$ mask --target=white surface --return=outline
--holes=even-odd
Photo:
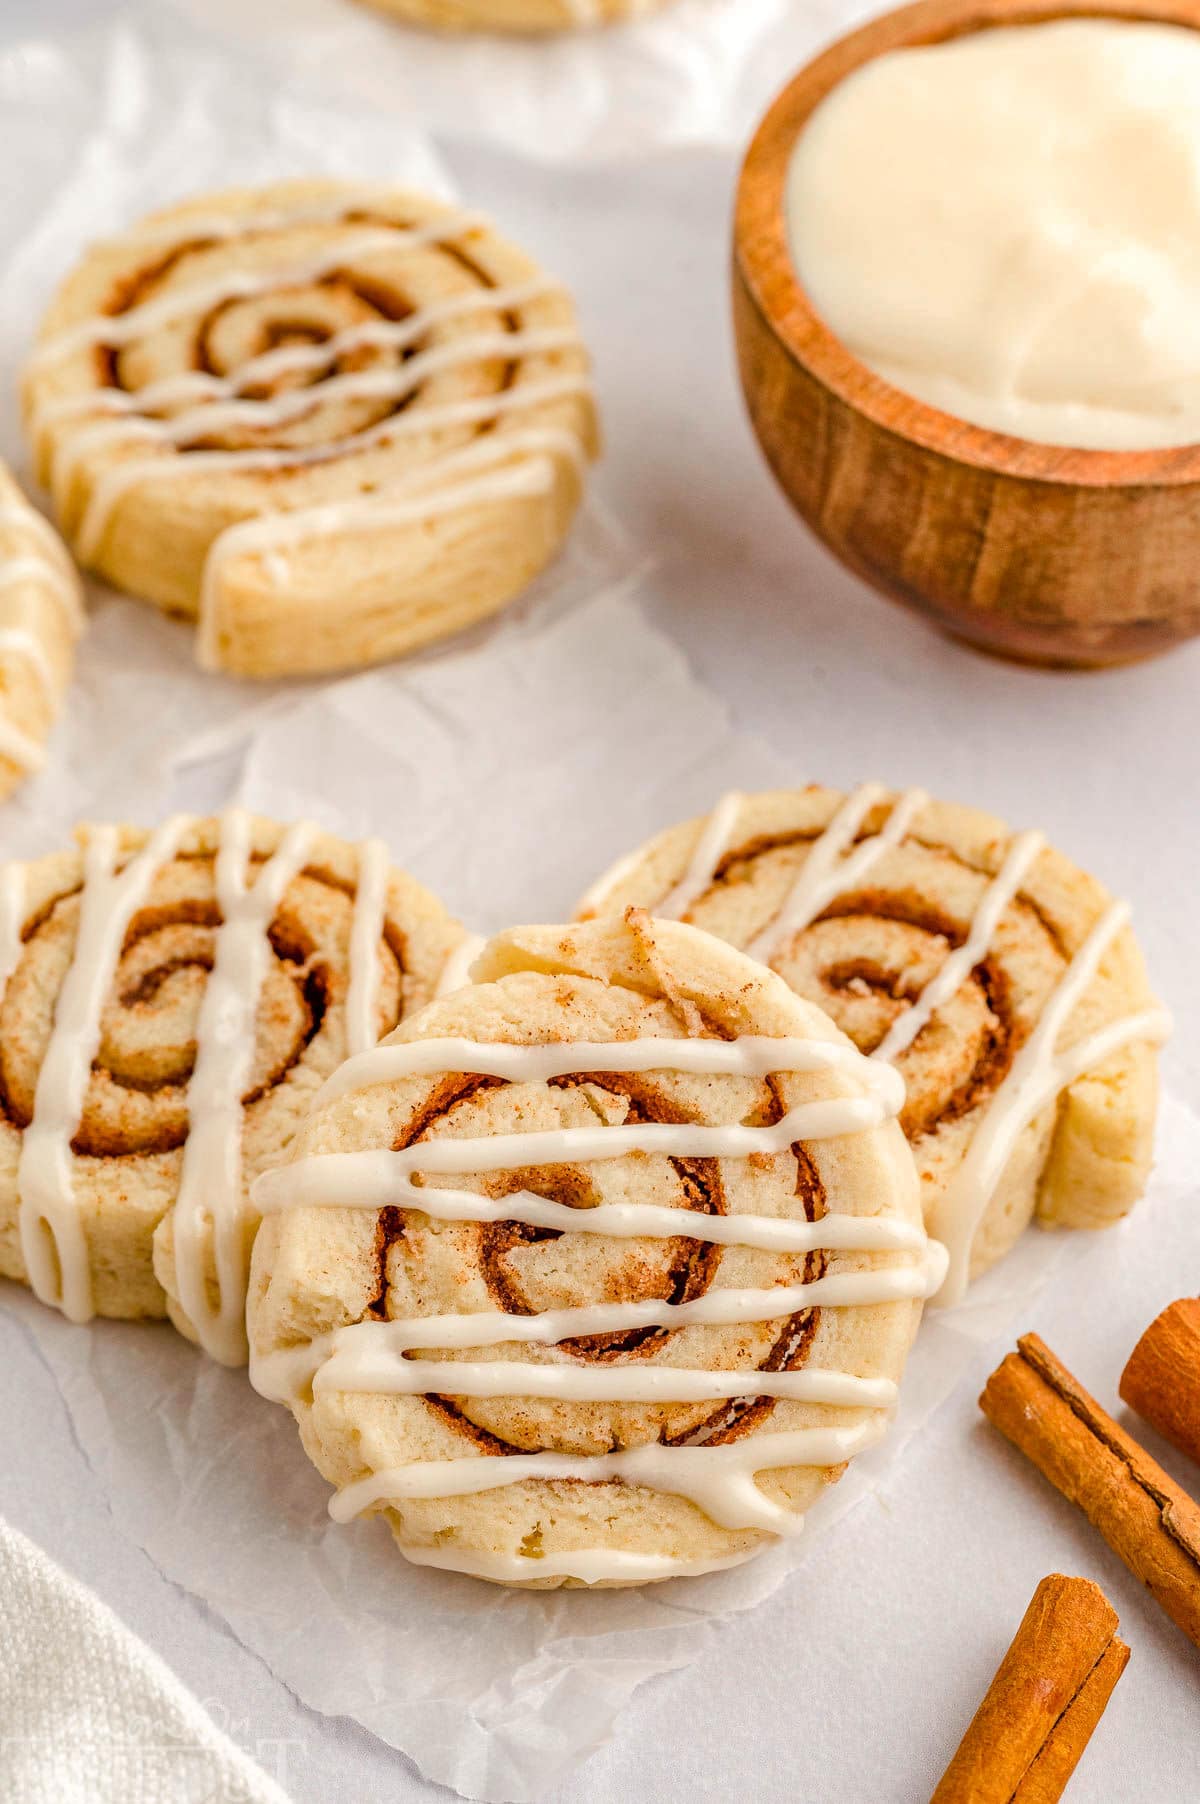
[[[1200,153],[1200,33],[1181,27],[1091,18],[983,32],[874,59],[827,95],[799,137],[789,171],[787,207],[793,256],[817,312],[863,363],[907,394],[976,424],[1051,445],[1104,449],[1143,449],[1185,445],[1200,439],[1200,381],[1193,324],[1200,302],[1200,194],[1192,178]]]
[[[3,1722],[4,1796],[9,1804],[160,1804],[167,1795],[183,1804],[203,1804],[217,1796],[233,1804],[287,1804],[281,1789],[222,1733],[154,1652],[126,1629],[111,1610],[18,1531],[0,1519],[0,1625],[6,1654],[0,1672],[0,1718]]]
[[[636,171],[531,167],[478,144],[443,145],[462,192],[495,211],[576,286],[598,359],[611,448],[599,485],[660,561],[643,589],[653,612],[747,729],[764,735],[799,777],[919,782],[1040,826],[1133,899],[1154,973],[1182,1023],[1168,1064],[1176,1091],[1196,1101],[1200,1069],[1193,917],[1200,861],[1192,812],[1200,765],[1192,724],[1200,651],[1106,677],[1047,676],[978,661],[873,599],[810,544],[766,477],[741,415],[729,352],[725,299],[728,211],[736,159],[700,149],[640,162]],[[1054,1568],[1094,1575],[1112,1595],[1135,1656],[1070,1794],[1080,1800],[1192,1798],[1196,1656],[1095,1538],[979,1421],[974,1395],[1004,1345],[989,1346],[883,1491],[830,1532],[799,1578],[713,1639],[690,1670],[643,1688],[614,1740],[555,1793],[557,1804],[731,1796],[742,1774],[756,1800],[886,1804],[928,1795],[1040,1575]],[[98,1589],[247,1743],[285,1742],[291,1793],[303,1804],[369,1795],[412,1800],[437,1794],[378,1741],[306,1711],[212,1616],[178,1590],[113,1525],[105,1481],[75,1443],[55,1384],[17,1321],[0,1318],[6,1446],[21,1450],[0,1473],[0,1508]],[[1124,1357],[1144,1324],[1200,1267],[1200,1217],[1177,1204],[1080,1248],[1029,1312],[1029,1321],[1108,1404]],[[95,0],[6,0],[3,31],[96,14]]]

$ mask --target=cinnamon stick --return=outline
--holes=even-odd
[[[1137,1344],[1123,1372],[1119,1387],[1122,1399],[1176,1447],[1200,1463],[1200,1298],[1187,1298],[1173,1303],[1156,1318]]]
[[[933,1797],[930,1804],[1052,1804],[1061,1796],[1128,1660],[1129,1648],[1116,1637],[1117,1615],[1099,1587],[1085,1579],[1052,1575],[1041,1581],[999,1669]]]
[[[1061,1493],[1080,1508],[1130,1570],[1148,1587],[1157,1602],[1190,1639],[1200,1647],[1200,1508],[1116,1422],[1103,1411],[1036,1335],[1027,1335],[991,1376],[979,1401],[985,1414],[1039,1469]]]

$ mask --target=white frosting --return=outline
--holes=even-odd
[[[0,624],[0,660],[14,657],[22,659],[28,666],[32,678],[47,699],[52,699],[55,683],[55,676],[44,646],[35,632],[29,627]],[[0,587],[3,583],[3,571],[0,569]]]
[[[1133,1042],[1161,1043],[1170,1035],[1172,1019],[1166,1009],[1152,1008],[1110,1024],[1059,1051],[1058,1038],[1099,970],[1103,955],[1129,919],[1128,904],[1116,901],[1107,909],[1057,984],[1035,1028],[1017,1054],[1003,1084],[990,1100],[960,1167],[935,1207],[933,1230],[946,1245],[950,1259],[948,1277],[940,1299],[947,1304],[959,1300],[967,1287],[972,1246],[978,1226],[1022,1131],[1066,1087]]]
[[[271,955],[269,932],[290,882],[301,872],[317,831],[309,822],[291,827],[273,856],[255,868],[249,815],[232,809],[220,820],[214,882],[221,918],[197,1025],[195,1059],[187,1096],[189,1124],[173,1224],[173,1249],[180,1302],[202,1345],[217,1359],[233,1364],[245,1359],[246,1208],[242,1172],[243,1104],[254,1056],[258,1007]],[[75,1194],[72,1143],[82,1119],[89,1077],[99,1048],[102,1017],[130,925],[147,898],[156,874],[176,853],[194,821],[181,815],[165,822],[122,868],[118,832],[110,827],[92,829],[86,840],[76,942],[56,1003],[52,1030],[38,1074],[32,1120],[23,1133],[17,1174],[21,1246],[30,1282],[39,1297],[79,1322],[93,1314],[88,1248]],[[387,872],[386,849],[373,840],[362,847],[351,925],[347,1032],[356,1045],[365,1046],[378,1016],[378,945],[383,935]],[[0,998],[21,957],[26,898],[25,866],[0,866]],[[215,1268],[215,1294],[209,1274],[209,1248]]]
[[[816,110],[796,141],[786,200],[789,236],[799,275],[822,318],[858,358],[897,388],[958,418],[1045,444],[1130,450],[1200,441],[1200,366],[1195,327],[1200,299],[1200,33],[1180,26],[1112,19],[1079,19],[970,32],[945,43],[883,54],[841,82]]]
[[[0,715],[0,757],[9,761],[26,773],[33,773],[43,768],[46,758],[45,749],[41,742],[9,720]]]
[[[214,877],[221,918],[197,1027],[195,1062],[188,1090],[189,1127],[173,1221],[173,1243],[180,1304],[204,1349],[224,1364],[242,1364],[246,1358],[245,1311],[247,1253],[242,1151],[243,1098],[249,1085],[258,1005],[272,953],[267,934],[289,882],[301,871],[315,831],[307,822],[291,827],[277,851],[259,870],[252,883],[251,818],[239,809],[223,816]],[[216,1270],[216,1299],[211,1297],[205,1252],[209,1237]]]
[[[922,790],[911,790],[898,797],[881,832],[854,844],[871,809],[885,799],[887,792],[878,784],[864,784],[847,798],[822,836],[815,842],[777,916],[749,947],[750,954],[767,962],[784,943],[812,923],[834,899],[862,882],[884,854],[902,842],[929,797]]]
[[[68,574],[57,561],[50,561],[39,546],[38,552],[4,559],[0,564],[0,596],[4,591],[35,583],[55,596],[73,626],[77,628],[82,625],[83,615],[79,580],[73,570]],[[31,509],[30,518],[41,520]]]
[[[1171,1017],[1156,1007],[1113,1023],[1062,1054],[1055,1052],[1056,1038],[1097,973],[1103,949],[1129,917],[1127,905],[1114,903],[1065,972],[1035,1030],[994,1095],[961,1166],[937,1206],[932,1233],[950,1248],[949,1276],[937,1299],[942,1305],[960,1300],[966,1286],[974,1237],[1021,1134],[1037,1113],[1073,1082],[1123,1046],[1140,1041],[1158,1045],[1170,1035]],[[878,784],[864,784],[851,794],[812,843],[795,884],[777,914],[747,949],[765,962],[839,897],[859,884],[885,853],[901,843],[929,798],[920,789],[899,796],[881,831],[854,844],[869,813],[888,793]],[[884,1065],[902,1056],[989,953],[1002,919],[1045,844],[1044,835],[1032,830],[1013,837],[1000,870],[979,899],[968,933],[893,1026],[872,1057]],[[722,860],[734,846],[743,797],[735,793],[722,798],[703,827],[685,877],[667,896],[656,912],[676,916],[689,910],[715,882]],[[618,867],[597,885],[584,905],[597,906],[629,871]]]
[[[527,1556],[463,1551],[451,1546],[422,1546],[407,1542],[403,1549],[406,1559],[415,1564],[505,1583],[527,1583],[532,1580],[568,1577],[590,1584],[603,1580],[627,1584],[639,1584],[670,1578],[697,1576],[742,1565],[754,1556],[756,1547],[730,1556],[689,1561],[668,1556],[609,1550],[582,1549],[558,1555],[544,1555],[534,1560]]]
[[[346,1043],[348,1053],[353,1056],[363,1054],[378,1041],[378,1014],[381,972],[379,952],[384,933],[390,865],[388,850],[383,841],[373,837],[362,844],[360,852],[349,952],[349,980],[346,1007]]]
[[[9,979],[16,969],[21,956],[27,879],[25,867],[17,862],[0,867],[0,1004],[2,1004]]]
[[[727,1530],[755,1529],[782,1537],[798,1535],[805,1519],[786,1505],[769,1500],[755,1481],[758,1471],[838,1466],[879,1441],[887,1424],[877,1417],[848,1427],[820,1427],[751,1435],[733,1443],[714,1446],[677,1446],[654,1443],[604,1455],[577,1456],[546,1452],[415,1462],[377,1472],[347,1486],[330,1501],[333,1520],[347,1522],[367,1510],[405,1500],[473,1495],[529,1480],[604,1483],[617,1481],[685,1498]],[[531,1558],[525,1572],[536,1575],[539,1562]]]
[[[200,605],[196,658],[204,668],[219,668],[221,594],[228,565],[240,558],[259,556],[271,581],[283,581],[288,569],[281,550],[349,531],[360,533],[390,530],[493,504],[545,496],[554,489],[562,461],[575,466],[584,456],[577,437],[564,430],[545,428],[499,437],[484,437],[412,472],[384,494],[252,518],[227,529],[212,544],[206,561]],[[468,476],[463,482],[450,480],[460,474]],[[484,472],[470,477],[471,469]]]
[[[735,1041],[649,1037],[628,1041],[518,1045],[457,1039],[393,1041],[348,1063],[325,1085],[325,1102],[377,1084],[459,1071],[535,1084],[566,1074],[667,1071],[716,1076],[826,1071],[857,1076],[863,1093],[798,1104],[775,1126],[640,1123],[422,1141],[404,1149],[313,1156],[264,1174],[253,1187],[253,1203],[262,1213],[299,1207],[402,1208],[441,1220],[475,1222],[513,1220],[563,1231],[667,1239],[683,1236],[717,1244],[802,1253],[816,1249],[911,1255],[900,1264],[828,1273],[805,1283],[758,1289],[716,1289],[688,1302],[600,1303],[522,1315],[480,1312],[357,1324],[310,1343],[251,1359],[251,1380],[264,1395],[297,1402],[307,1387],[400,1395],[541,1396],[577,1401],[685,1401],[760,1396],[876,1412],[852,1428],[810,1428],[751,1437],[734,1445],[648,1446],[603,1456],[528,1455],[422,1461],[376,1473],[346,1488],[330,1505],[337,1520],[403,1498],[456,1496],[533,1479],[621,1480],[685,1497],[724,1527],[796,1533],[797,1513],[766,1498],[754,1480],[758,1470],[838,1464],[876,1436],[896,1393],[891,1381],[834,1372],[770,1373],[681,1368],[592,1368],[573,1362],[410,1360],[410,1351],[460,1349],[510,1343],[550,1347],[574,1338],[649,1328],[746,1325],[781,1320],[810,1309],[861,1307],[923,1298],[942,1283],[946,1263],[918,1226],[894,1219],[832,1215],[815,1222],[748,1215],[720,1216],[633,1202],[576,1210],[525,1191],[498,1199],[413,1181],[414,1177],[609,1160],[635,1152],[730,1160],[782,1154],[799,1142],[865,1131],[898,1113],[904,1090],[893,1071],[865,1059],[845,1042],[746,1036]],[[593,1577],[618,1575],[621,1563],[596,1554],[587,1567]],[[522,1574],[547,1570],[523,1555]],[[561,1571],[585,1576],[573,1562]]]
[[[35,433],[61,420],[94,415],[140,413],[148,415],[193,401],[229,401],[288,375],[314,373],[327,368],[351,352],[366,348],[403,350],[418,342],[432,326],[472,314],[519,311],[539,300],[563,293],[557,281],[547,277],[523,283],[450,295],[417,310],[400,320],[372,319],[360,321],[317,343],[282,344],[254,357],[226,377],[203,371],[191,371],[146,385],[134,392],[116,388],[101,388],[48,399],[36,408],[32,428]],[[145,425],[175,424],[148,419]]]
[[[93,829],[84,850],[84,873],[74,954],[56,1001],[53,1026],[38,1075],[32,1119],[24,1131],[17,1174],[20,1242],[29,1282],[41,1301],[56,1305],[74,1322],[86,1321],[94,1313],[87,1242],[75,1194],[72,1142],[82,1119],[88,1083],[100,1043],[102,1012],[113,982],[129,922],[144,901],[159,866],[172,856],[187,823],[174,819],[158,829],[146,847],[118,871],[118,835],[112,827]]]
[[[1039,831],[1028,831],[1013,838],[1000,871],[988,886],[978,904],[966,940],[947,956],[940,968],[911,1005],[898,1018],[874,1055],[882,1061],[894,1060],[910,1047],[940,1008],[953,999],[975,968],[988,956],[1003,916],[1021,889],[1021,885],[1046,843]]]
[[[199,282],[178,285],[165,294],[117,315],[97,314],[52,336],[36,348],[28,364],[31,372],[56,364],[82,351],[101,346],[117,349],[198,313],[203,314],[237,300],[255,299],[273,292],[311,285],[352,264],[425,246],[450,243],[487,223],[481,216],[456,211],[416,228],[372,228],[344,238],[307,258],[284,263],[266,272],[235,268]],[[254,228],[249,220],[229,236],[250,235]],[[188,220],[177,222],[171,238],[191,229]]]
[[[435,999],[439,999],[469,985],[471,968],[486,944],[485,937],[469,932],[446,960],[435,993]]]

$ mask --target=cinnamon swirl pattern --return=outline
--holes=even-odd
[[[477,215],[396,190],[314,182],[210,196],[155,216],[125,237],[94,247],[58,292],[28,369],[23,397],[38,470],[79,559],[117,585],[197,624],[201,664],[255,677],[339,670],[387,659],[455,632],[495,612],[521,591],[561,547],[580,499],[597,432],[589,369],[570,297]]]
[[[252,1382],[295,1412],[307,1452],[338,1490],[330,1509],[337,1520],[382,1511],[408,1559],[515,1585],[631,1584],[732,1564],[799,1527],[807,1504],[883,1431],[923,1299],[945,1268],[923,1231],[913,1163],[893,1118],[903,1098],[895,1072],[866,1059],[780,980],[707,935],[631,911],[626,919],[583,927],[522,929],[493,940],[475,960],[472,985],[445,996],[332,1077],[286,1163],[258,1179],[253,1200],[264,1218],[254,1252],[249,1307]]]
[[[1169,1035],[1170,1018],[1152,997],[1126,908],[1032,832],[1012,835],[1003,823],[975,811],[866,783],[848,796],[824,788],[725,797],[707,820],[675,827],[623,860],[582,901],[580,918],[617,913],[634,904],[697,924],[770,965],[799,994],[820,1005],[875,1063],[896,1067],[908,1090],[901,1120],[917,1158],[928,1228],[951,1254],[943,1302],[958,1300],[967,1283],[1004,1254],[1034,1217],[1046,1225],[1104,1226],[1125,1215],[1141,1194],[1149,1172],[1157,1101],[1157,1046]]]
[[[658,10],[666,0],[365,0],[366,4],[416,24],[444,31],[482,31],[524,34],[549,33],[596,26],[643,16]]]
[[[46,744],[72,673],[76,643],[84,625],[83,597],[78,574],[67,552],[48,522],[30,505],[6,468],[0,463],[0,802],[44,765]]]
[[[286,829],[235,809],[217,820],[171,819],[152,834],[109,826],[80,829],[80,849],[24,865],[0,866],[0,1274],[25,1282],[75,1322],[97,1314],[130,1318],[170,1316],[181,1330],[226,1364],[245,1360],[245,1272],[256,1220],[246,1198],[250,1180],[281,1155],[317,1089],[348,1052],[360,1054],[430,996],[461,932],[419,884],[392,869],[380,842],[349,846],[304,823]]]

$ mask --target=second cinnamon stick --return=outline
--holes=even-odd
[[[1130,1570],[1146,1585],[1162,1608],[1194,1643],[1200,1647],[1200,1508],[1079,1384],[1036,1335],[1028,1335],[991,1376],[979,1402],[996,1427],[1027,1456],[1063,1495],[1079,1506]]]
[[[1137,1344],[1123,1372],[1119,1388],[1122,1399],[1181,1451],[1200,1463],[1200,1298],[1187,1298],[1173,1303],[1156,1318]]]

